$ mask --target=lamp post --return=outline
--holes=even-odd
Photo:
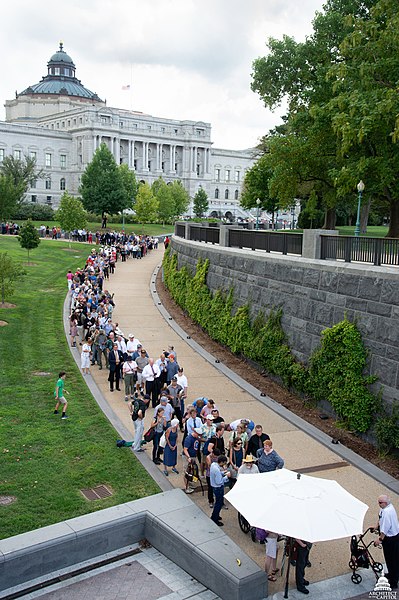
[[[365,188],[365,184],[361,179],[357,185],[358,195],[358,199],[357,216],[355,228],[355,232],[354,232],[356,237],[359,237],[360,233],[360,214],[362,198],[362,194]]]
[[[257,209],[256,226],[256,230],[260,229],[259,228],[259,218],[260,208],[261,200],[258,198],[256,199]]]
[[[292,205],[291,208],[291,215],[292,219],[291,224],[291,229],[294,230],[295,228],[295,210],[296,206],[294,205]]]

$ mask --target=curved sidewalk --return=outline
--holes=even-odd
[[[169,343],[175,346],[179,363],[183,366],[189,382],[189,401],[203,395],[214,398],[222,416],[229,422],[239,418],[247,417],[261,424],[273,440],[275,448],[284,459],[287,468],[306,472],[335,480],[370,507],[365,520],[365,527],[375,522],[376,508],[376,498],[388,486],[398,491],[397,482],[342,446],[330,447],[330,439],[315,428],[279,405],[270,398],[260,396],[259,391],[241,380],[224,365],[216,363],[212,356],[190,339],[174,322],[159,303],[155,288],[155,276],[164,252],[160,248],[141,260],[130,259],[124,263],[118,262],[116,271],[106,286],[115,294],[114,318],[126,335],[133,333],[143,344],[151,356],[156,358]],[[349,555],[349,539],[314,544],[311,555],[312,567],[307,573],[311,582],[326,580],[339,575],[345,575],[354,594],[362,591],[352,584],[348,567]],[[85,377],[86,382],[104,411],[120,435],[132,440],[133,426],[122,392],[109,393],[106,370],[99,371],[96,365],[92,370],[93,377]],[[236,512],[231,506],[229,511],[223,511],[224,531],[263,567],[264,562],[264,547],[253,543],[238,529]],[[152,463],[150,449],[137,457],[160,484],[163,490],[173,486],[183,488],[183,478],[172,474],[166,479],[161,470]],[[197,492],[190,496],[206,514],[210,514],[206,497]],[[282,578],[278,578],[277,584],[270,584],[270,595],[283,588]],[[375,560],[382,560],[381,550],[374,550]],[[153,411],[149,410],[145,420],[148,425]],[[392,493],[394,503],[398,505],[398,496]],[[181,456],[177,467],[182,474]],[[78,359],[78,350],[73,350],[74,356]]]

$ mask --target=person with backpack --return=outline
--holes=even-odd
[[[145,395],[141,398],[136,392],[134,398],[129,404],[129,410],[134,424],[135,432],[133,447],[133,452],[141,452],[145,451],[141,448],[141,443],[144,430],[144,423],[145,413],[149,403],[150,399],[149,395]]]

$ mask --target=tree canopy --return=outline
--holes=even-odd
[[[129,169],[128,164],[124,163],[119,166],[119,170],[122,180],[123,187],[126,195],[125,200],[126,206],[123,208],[129,208],[133,210],[136,199],[139,185],[134,171]]]
[[[24,269],[9,256],[7,252],[1,252],[0,255],[0,305],[5,303],[14,293],[16,281],[26,273]]]
[[[199,218],[202,218],[208,210],[209,206],[208,196],[203,188],[200,188],[194,196],[193,205],[194,214]]]
[[[21,227],[20,233],[18,237],[19,242],[22,248],[26,249],[28,253],[28,261],[29,263],[30,250],[37,248],[41,241],[39,234],[37,230],[30,219]]]
[[[158,201],[154,195],[149,184],[147,183],[143,183],[139,185],[139,187],[135,207],[136,218],[139,223],[152,223],[156,221],[158,213]]]
[[[103,142],[95,152],[92,161],[88,164],[81,178],[81,185],[79,190],[82,198],[82,202],[85,209],[96,214],[115,214],[131,206],[132,195],[129,194],[129,185],[125,183],[125,177],[118,167],[112,154],[106,145]]]
[[[399,102],[397,87],[399,68],[399,16],[396,3],[392,0],[328,0],[313,21],[313,32],[302,44],[285,35],[282,40],[269,39],[267,56],[256,59],[253,64],[252,89],[258,93],[267,107],[273,109],[285,102],[288,106],[283,125],[268,133],[262,140],[259,150],[265,157],[260,166],[269,169],[268,187],[270,196],[277,199],[281,207],[287,207],[296,197],[308,197],[313,190],[320,199],[326,215],[324,226],[333,229],[337,209],[348,215],[356,212],[356,185],[361,178],[376,207],[391,213],[389,235],[399,236],[399,180],[398,176]]]
[[[59,209],[57,210],[56,217],[59,222],[62,229],[70,233],[72,231],[76,229],[82,229],[86,227],[87,221],[86,212],[80,199],[74,197],[65,192],[64,193],[61,199]]]

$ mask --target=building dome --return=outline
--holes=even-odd
[[[39,83],[31,85],[17,95],[17,98],[21,96],[47,96],[51,95],[56,96],[66,96],[98,102],[103,102],[96,93],[91,91],[82,85],[81,81],[75,77],[75,65],[72,59],[63,49],[63,43],[61,42],[58,51],[52,55],[47,64],[48,73]]]

